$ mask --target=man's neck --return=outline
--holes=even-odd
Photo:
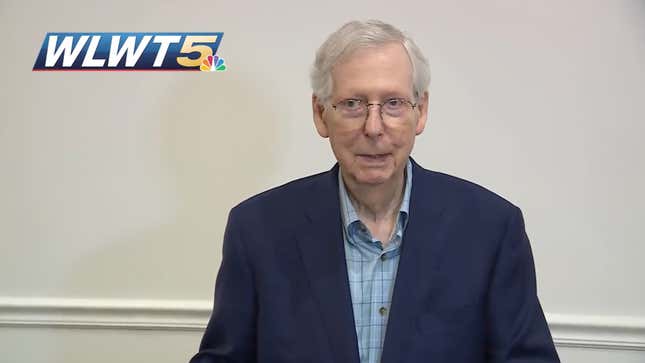
[[[359,185],[349,178],[343,178],[347,191],[361,220],[370,224],[375,223],[389,222],[394,218],[395,220],[396,213],[400,207],[404,192],[404,172],[402,171],[398,176],[385,183],[374,185]]]

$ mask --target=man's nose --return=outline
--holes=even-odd
[[[378,104],[371,104],[367,106],[367,111],[366,118],[364,128],[365,135],[369,137],[376,137],[383,134],[383,122],[380,105]]]

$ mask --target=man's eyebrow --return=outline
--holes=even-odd
[[[398,91],[386,91],[381,94],[374,100],[382,101],[394,98],[402,98],[406,99],[414,97],[406,92]],[[369,97],[368,98],[364,92],[348,92],[343,96],[338,96],[336,100],[354,99],[358,99],[367,101],[371,101]]]
[[[339,99],[361,99],[365,100],[369,98],[363,93],[361,92],[348,92],[341,96],[338,96]]]

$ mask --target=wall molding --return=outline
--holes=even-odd
[[[0,327],[48,327],[112,329],[174,331],[172,330],[193,331],[204,331],[213,303],[206,301],[184,300],[143,300],[121,299],[81,299],[59,298],[14,298],[0,297]]]
[[[142,300],[118,299],[29,298],[0,297],[0,327],[30,327],[141,330],[174,331],[203,331],[208,320],[212,306],[210,301],[198,300]],[[645,317],[554,314],[546,314],[556,346],[590,349],[645,351]]]
[[[591,349],[625,350],[645,351],[645,317],[587,315],[559,314],[545,314],[556,345],[560,347],[569,347]]]

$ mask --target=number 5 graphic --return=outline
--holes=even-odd
[[[206,45],[196,45],[193,43],[216,43],[218,36],[214,35],[212,36],[186,36],[181,49],[179,53],[188,54],[196,52],[200,54],[198,58],[181,57],[177,57],[177,63],[185,67],[194,67],[199,66],[204,58],[213,55],[213,51],[212,48]]]

